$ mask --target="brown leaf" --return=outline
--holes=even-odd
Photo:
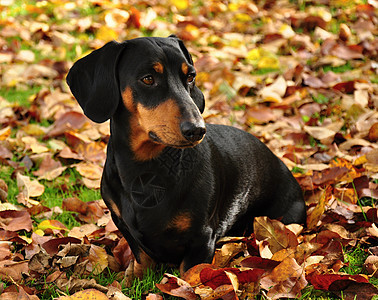
[[[305,288],[306,287],[308,283],[303,273],[302,277],[297,278],[295,277],[291,278],[287,278],[287,279],[272,287],[269,291],[267,295],[269,297],[272,299],[289,298],[297,298],[301,297],[301,290]]]
[[[22,230],[31,231],[32,227],[32,221],[29,213],[25,210],[20,211],[12,210],[6,210],[4,211],[0,211],[0,228],[10,231],[17,231]]]
[[[321,171],[323,172],[318,172],[314,173],[312,180],[317,185],[322,185],[326,183],[332,183],[338,180],[343,177],[343,176],[349,172],[348,168],[344,167],[333,167],[335,168],[331,168]]]
[[[40,252],[32,256],[30,260],[28,265],[30,270],[41,274],[45,274],[49,272],[51,268],[51,257],[42,247],[40,251]]]
[[[0,244],[0,261],[3,260],[10,259],[11,257],[11,252],[10,248],[11,242],[3,242],[1,243]]]
[[[82,128],[88,121],[88,119],[81,113],[74,111],[69,111],[60,116],[56,121],[51,129],[47,134],[47,137],[55,137],[63,134],[67,131],[72,130],[77,130]]]
[[[6,183],[3,179],[0,179],[0,202],[5,202],[7,198],[8,194],[8,187]]]
[[[307,218],[307,225],[309,229],[314,229],[317,225],[321,218],[325,210],[325,206],[328,202],[331,196],[332,188],[331,186],[327,186],[327,187],[322,193],[318,203],[317,204],[314,209],[309,212]]]
[[[228,265],[233,257],[234,257],[245,249],[245,247],[244,243],[226,243],[218,250],[216,250],[213,260],[213,264],[221,268],[228,266]]]
[[[81,162],[83,163],[76,164],[75,167],[78,172],[84,177],[91,179],[100,179],[102,175],[102,168],[99,166],[95,164],[86,162]]]
[[[156,284],[156,287],[161,290],[161,291],[170,295],[179,297],[183,298],[187,300],[193,300],[197,299],[197,295],[195,294],[194,290],[190,285],[190,284],[185,281],[174,276],[169,274],[165,274],[164,276],[165,276],[160,284]]]
[[[40,177],[37,179],[45,179],[51,181],[60,176],[65,169],[60,162],[53,159],[51,155],[49,155],[43,160],[38,170],[33,172],[34,175]]]
[[[17,173],[17,185],[19,189],[24,194],[26,198],[32,197],[36,197],[41,196],[44,192],[45,189],[43,185],[38,182],[38,181],[27,176],[24,176],[19,173]]]
[[[13,155],[13,153],[7,148],[3,145],[0,144],[0,160],[12,159]],[[0,139],[1,141],[1,137]]]
[[[51,256],[57,254],[59,251],[59,246],[63,244],[64,245],[70,243],[80,244],[81,242],[81,240],[71,237],[64,237],[62,238],[58,238],[52,239],[42,244],[42,246],[47,252],[47,253],[51,255]]]
[[[2,260],[4,261],[0,261],[0,277],[4,280],[8,282],[13,282],[11,281],[19,282],[23,279],[22,274],[27,274],[29,269],[27,261],[19,261],[17,262],[9,260]]]
[[[95,275],[102,273],[104,269],[108,267],[108,257],[106,252],[104,248],[92,244],[90,249],[88,258],[89,262],[87,265],[87,271],[94,274]]]
[[[269,241],[270,249],[273,254],[278,251],[290,247],[298,247],[298,242],[296,236],[293,232],[286,228],[284,224],[277,220],[272,220],[266,217],[256,217],[254,221],[254,231],[257,240],[261,241],[265,240]]]
[[[100,228],[96,225],[91,223],[92,224],[85,224],[78,227],[74,227],[69,231],[68,236],[80,239],[84,238],[85,236],[88,237],[94,232]]]
[[[133,258],[133,253],[132,255],[131,249],[129,245],[124,237],[122,237],[119,241],[117,245],[113,248],[112,252],[114,256],[114,257],[119,264],[123,270],[126,269],[130,262]]]
[[[300,291],[308,284],[304,276],[304,271],[297,263],[294,258],[288,258],[283,261],[276,267],[273,270],[270,274],[266,276],[261,279],[261,287],[268,290],[268,295],[276,299],[282,297],[294,298],[300,296]]]

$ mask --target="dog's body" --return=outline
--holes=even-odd
[[[180,263],[183,271],[199,263],[211,261],[216,240],[227,234],[242,234],[251,227],[254,216],[266,215],[272,218],[281,218],[284,223],[303,223],[305,219],[305,207],[300,187],[285,165],[259,140],[246,132],[227,126],[205,124],[200,114],[204,108],[204,97],[194,83],[195,73],[191,58],[181,41],[174,37],[164,38],[146,38],[131,40],[121,44],[112,42],[75,63],[67,78],[71,90],[88,117],[99,123],[111,118],[111,132],[101,186],[102,196],[112,213],[113,220],[128,242],[138,262],[146,255],[158,262]]]

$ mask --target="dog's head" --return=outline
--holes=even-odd
[[[144,133],[143,137],[156,144],[179,148],[192,147],[200,143],[206,132],[204,120],[201,115],[204,109],[204,96],[195,83],[196,74],[191,56],[180,39],[174,36],[166,38],[138,38],[121,43],[111,42],[76,62],[68,73],[67,82],[73,94],[83,109],[87,117],[96,122],[104,122],[115,114],[120,105],[123,105],[132,117],[133,121],[131,125],[134,132],[140,139],[140,133]]]

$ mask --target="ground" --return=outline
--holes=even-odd
[[[244,0],[224,1],[177,0],[147,1],[33,1],[7,0],[0,3],[0,299],[46,299],[78,293],[75,297],[123,299],[160,299],[174,296],[189,299],[302,298],[376,299],[378,280],[377,212],[378,186],[378,126],[377,1],[343,1],[339,0],[309,1],[270,0],[253,2]],[[231,237],[220,241],[212,265],[198,265],[179,279],[177,269],[160,266],[155,270],[149,270],[144,279],[131,282],[131,287],[126,288],[124,272],[132,257],[129,247],[112,222],[98,190],[109,136],[109,123],[94,124],[85,117],[65,83],[65,76],[75,60],[113,39],[120,41],[141,36],[167,36],[174,33],[184,41],[193,56],[197,73],[196,82],[206,97],[205,121],[209,123],[233,125],[254,134],[285,162],[303,188],[307,207],[307,224],[285,226],[278,221],[261,217],[254,220],[254,235],[246,237]]]

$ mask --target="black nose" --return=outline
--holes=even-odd
[[[187,140],[191,142],[195,142],[201,140],[205,134],[206,133],[206,129],[203,124],[196,124],[186,121],[182,123],[181,124],[181,132],[182,134]]]

